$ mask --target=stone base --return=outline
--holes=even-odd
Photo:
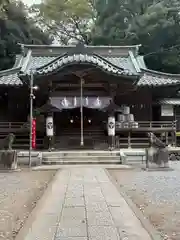
[[[19,172],[22,170],[20,168],[12,169],[6,169],[0,168],[0,173],[8,173],[15,172]]]
[[[12,171],[17,169],[17,151],[15,150],[0,150],[0,169],[5,170],[12,170]]]
[[[29,151],[22,151],[18,153],[18,165],[27,166],[29,165]],[[32,166],[36,166],[41,165],[42,159],[42,153],[34,151],[34,153],[32,150],[31,157],[31,164]]]

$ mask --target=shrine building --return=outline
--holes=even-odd
[[[180,100],[179,96],[180,84],[180,74],[170,74],[154,71],[147,68],[143,56],[138,55],[139,49],[139,45],[131,46],[88,46],[80,44],[75,46],[29,45],[21,45],[21,54],[16,56],[16,60],[13,68],[6,70],[0,72],[0,131],[2,139],[8,132],[13,132],[16,137],[14,148],[28,149],[29,143],[30,81],[39,88],[33,91],[33,118],[36,119],[36,149],[48,148],[50,139],[51,139],[51,147],[55,149],[75,149],[79,148],[100,149],[109,149],[109,137],[113,138],[113,149],[126,148],[130,147],[135,148],[147,146],[147,132],[153,132],[168,144],[176,145],[178,132],[180,129]]]

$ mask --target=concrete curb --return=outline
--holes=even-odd
[[[147,231],[152,239],[153,240],[163,240],[163,239],[160,235],[160,234],[154,227],[150,222],[143,214],[132,200],[128,197],[126,193],[121,190],[117,182],[110,174],[106,168],[105,171],[111,182],[114,184],[121,195],[125,200],[129,206],[135,214],[136,216],[140,221],[145,230]]]
[[[51,182],[49,183],[47,188],[42,196],[37,203],[35,207],[32,211],[29,216],[26,220],[23,226],[20,230],[15,239],[16,240],[21,240],[26,239],[26,237],[28,233],[31,228],[34,221],[38,218],[38,214],[42,209],[45,204],[47,199],[50,195],[52,191],[52,187],[56,181],[60,173],[60,171],[58,171],[55,175]],[[55,235],[56,230],[55,228],[53,233],[53,231],[51,232],[52,236]]]

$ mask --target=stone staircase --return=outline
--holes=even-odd
[[[94,150],[79,150],[67,151],[69,150],[63,151],[46,152],[42,151],[33,151],[32,154],[32,165],[51,164],[51,165],[56,164],[62,165],[65,164],[100,164],[118,164],[139,166],[141,163],[145,164],[146,158],[146,153],[145,149],[141,148],[142,149],[123,149],[110,151]],[[29,161],[29,151],[19,151],[18,154],[18,164],[28,165]]]
[[[48,152],[43,152],[42,155],[42,164],[91,164],[118,164],[122,163],[122,160],[120,155],[120,151],[108,151],[88,150],[84,150],[78,151],[68,151]]]

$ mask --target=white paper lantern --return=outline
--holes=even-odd
[[[113,116],[109,117],[108,118],[108,136],[115,136],[115,117],[111,117]]]
[[[52,116],[48,116],[46,119],[46,135],[50,137],[52,137],[54,135],[53,124],[53,117]]]

